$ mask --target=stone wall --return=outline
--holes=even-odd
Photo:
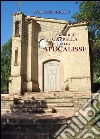
[[[51,59],[59,60],[61,63],[61,75],[62,79],[61,84],[61,91],[63,91],[67,88],[65,87],[69,87],[70,91],[91,91],[91,82],[90,71],[91,73],[90,64],[89,46],[88,37],[88,32],[87,25],[88,24],[84,23],[70,25],[65,29],[67,30],[66,35],[70,34],[69,40],[65,41],[65,43],[57,52],[56,49],[57,45],[57,41],[53,41],[52,38],[54,39],[56,35],[57,33],[57,35],[61,34],[62,31],[67,22],[68,21],[60,21],[49,19],[43,19],[39,18],[39,19],[34,17],[33,19],[38,20],[36,21],[40,24],[41,30],[39,33],[38,41],[40,45],[40,40],[44,39],[45,41],[45,46],[47,49],[48,50],[40,48],[38,44],[39,51],[38,49],[39,72],[39,80],[40,90],[43,91],[43,75],[42,77],[43,71],[43,63]],[[48,49],[50,46],[49,42],[52,42],[55,49],[52,48]],[[63,51],[66,46],[66,48],[65,50],[68,48],[68,49],[69,50],[65,51]],[[71,38],[71,37],[73,37],[72,41]],[[74,34],[74,36],[71,35]],[[80,50],[81,48],[81,52]]]
[[[11,74],[9,86],[9,90],[10,94],[23,94],[23,92],[30,91],[38,91],[39,86],[38,83],[38,46],[38,39],[37,35],[38,35],[39,24],[38,24],[34,21],[30,19],[27,19],[27,18],[23,13],[19,12],[15,14],[13,14],[13,28],[12,45],[12,50],[11,67]],[[20,22],[19,23],[19,34],[16,35],[16,21]],[[17,57],[16,54],[16,50],[17,52]]]

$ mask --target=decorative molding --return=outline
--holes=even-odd
[[[65,25],[62,31],[62,34],[65,35],[70,27],[79,26],[87,26],[88,24],[88,22],[87,21],[84,21],[80,22],[70,22]]]
[[[29,23],[32,23],[34,21],[30,18],[25,18],[25,21]]]

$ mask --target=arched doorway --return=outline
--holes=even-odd
[[[45,92],[48,91],[60,91],[60,62],[56,60],[49,60],[51,61],[46,61],[43,65],[43,72],[44,70],[43,77],[44,79],[43,82],[44,80],[43,85],[43,89]]]

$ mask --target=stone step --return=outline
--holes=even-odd
[[[47,108],[48,106],[46,105],[42,106],[43,105],[39,106],[35,105],[37,106],[29,105],[23,105],[25,106],[21,105],[17,105],[12,107],[15,109],[16,107],[16,109],[20,108],[18,109],[24,108],[22,109],[27,108],[33,108],[31,109],[40,108]]]
[[[62,112],[62,116],[64,113],[64,115],[69,116],[69,117],[74,115],[75,113],[75,109],[72,107],[71,109],[67,108],[65,108],[59,107],[61,108],[57,107],[52,108],[54,109],[50,108],[49,108],[45,110],[44,109],[45,113],[57,113],[59,116],[59,112],[61,114]]]
[[[70,95],[70,92],[68,95],[68,92],[28,92],[24,94],[24,97],[29,98],[27,97],[31,98],[29,97],[40,98],[42,97],[47,98],[52,98],[55,97],[53,98],[57,97],[61,98],[64,97],[68,98],[71,97],[71,98],[74,96]]]
[[[63,105],[61,104],[59,105],[55,103],[56,104],[49,104],[46,106],[33,106],[27,105],[29,106],[24,105],[26,106],[17,105],[13,107],[13,111],[15,111],[20,112],[20,111],[24,112],[28,111],[26,112],[37,112],[35,111],[40,112],[44,112],[42,111],[47,112],[52,112],[52,109],[54,109],[58,111],[62,111],[60,110],[66,111],[64,110],[69,111],[73,111],[74,110],[74,106],[73,103],[68,103],[70,104],[67,103]]]
[[[37,108],[35,109],[16,109],[12,110],[12,112],[19,113],[45,113],[45,110],[47,109],[42,108],[44,109],[40,108],[39,109]]]
[[[35,100],[45,100],[45,97],[35,97]]]
[[[52,113],[52,108],[48,108],[44,110],[46,114],[47,113]]]
[[[25,103],[23,104],[17,104],[13,105],[14,108],[18,107],[16,108],[23,108],[21,107],[26,108],[32,108],[30,107],[35,108],[40,108],[38,107],[43,108],[53,106],[59,106],[63,107],[70,106],[74,106],[74,103],[72,102],[53,102],[55,101],[51,102],[46,102],[42,101],[44,102],[40,101],[41,102],[37,101],[33,101],[35,102],[30,102],[26,104]]]
[[[63,103],[47,103],[47,106],[50,107],[57,107],[55,106],[60,107],[73,107],[74,105],[74,103],[70,103],[66,102],[68,103],[65,102]]]
[[[73,107],[68,108],[70,107],[54,107],[54,108],[57,112],[57,113],[61,112],[59,113],[65,113],[71,115],[73,114],[74,116],[75,110]]]
[[[45,101],[45,98],[44,97],[40,97],[39,99],[39,97],[35,98],[30,98],[32,97],[28,98],[30,97],[26,98],[23,98],[19,100],[26,101],[36,101],[34,100],[39,101]]]
[[[59,107],[61,108],[58,107],[54,107],[58,114],[59,112],[62,113],[66,113],[68,115],[74,115],[75,113],[75,109],[72,107],[68,108],[70,107]]]
[[[60,98],[52,98],[54,99],[50,98],[46,98],[46,102],[49,103],[51,102],[54,103],[52,102],[56,103],[60,103],[73,102],[73,99]]]
[[[1,114],[10,113],[12,111],[9,109],[1,109]]]
[[[14,106],[12,111],[21,112],[42,112],[51,113],[52,112],[52,108],[56,109],[57,111],[62,110],[66,110],[67,108],[67,110],[73,107],[73,103],[65,103],[64,105],[64,102],[62,106],[62,103],[58,104],[60,103],[56,104],[56,103],[51,104],[53,103],[46,105],[42,106],[42,105],[40,106],[36,105],[37,106],[27,105],[22,106],[24,105],[19,105],[19,104]]]
[[[74,110],[74,107],[70,107],[70,110],[69,107],[62,107],[61,106],[61,110],[69,110],[70,111]],[[56,107],[58,106],[54,107],[57,111],[58,109],[59,111],[60,107]]]
[[[59,96],[61,95],[57,96],[52,95],[54,96],[52,96],[48,95],[50,96],[45,96],[45,98],[53,99],[58,98],[59,99],[63,98],[67,98],[70,99],[74,97],[72,96],[63,96],[65,95]]]
[[[22,100],[19,99],[20,102],[31,103],[29,104],[37,102],[44,103],[42,102],[47,103],[70,103],[68,102],[73,103],[74,102],[73,98],[68,98],[62,97],[64,98],[55,98],[57,97],[53,98],[55,97],[51,98],[47,98],[42,97],[38,98],[29,98],[31,99],[27,98],[21,99]]]

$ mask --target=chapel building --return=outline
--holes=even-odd
[[[12,49],[11,70],[11,74],[9,86],[9,93],[12,94],[16,93],[21,94],[24,92],[60,92],[67,91],[76,92],[74,91],[81,92],[91,92],[91,81],[92,83],[91,74],[90,49],[87,23],[85,22],[77,23],[73,23],[63,20],[54,19],[37,17],[29,16],[24,15],[21,11],[17,13],[13,14],[13,24],[12,45]]]

